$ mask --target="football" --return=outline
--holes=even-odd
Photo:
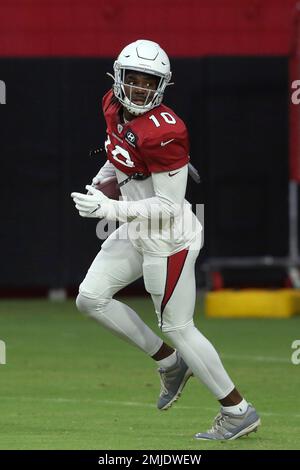
[[[118,200],[121,195],[120,189],[119,188],[117,179],[115,176],[111,176],[106,178],[101,182],[94,186],[97,189],[103,192],[107,197],[111,199]]]

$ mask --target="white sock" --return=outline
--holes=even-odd
[[[166,369],[170,368],[176,364],[177,360],[176,350],[172,354],[162,360],[156,361],[159,367]]]
[[[248,403],[244,398],[239,404],[232,406],[222,406],[222,411],[231,413],[237,415],[241,415],[245,413],[248,407]]]

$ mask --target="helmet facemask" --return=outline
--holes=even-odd
[[[113,86],[115,95],[123,106],[132,114],[137,116],[145,113],[155,107],[160,105],[163,99],[163,95],[167,84],[165,77],[150,73],[148,70],[139,70],[135,68],[121,67],[116,61],[114,67],[114,84]],[[156,90],[148,88],[143,88],[128,84],[125,81],[126,73],[131,72],[138,72],[153,75],[157,80],[157,85]],[[147,92],[144,99],[144,103],[140,105],[133,102],[132,96],[135,90],[142,90]],[[127,94],[125,91],[125,86],[127,90]]]
[[[155,107],[159,106],[163,100],[163,96],[166,86],[170,84],[171,74],[169,58],[163,49],[156,42],[140,39],[128,45],[122,50],[114,64],[114,76],[110,74],[114,81],[113,90],[116,97],[123,106],[132,114],[137,116],[145,113]],[[137,88],[134,84],[127,84],[125,78],[127,73],[133,72],[150,75],[157,79],[157,85],[155,90],[146,88],[146,93],[139,93],[143,98],[144,102],[140,104],[135,103],[133,99]]]

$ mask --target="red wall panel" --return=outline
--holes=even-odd
[[[147,3],[137,0],[107,0],[0,0],[0,56],[115,56],[125,44],[139,38],[148,38],[161,43],[171,56],[193,56],[212,55],[287,54],[290,49],[293,25],[293,17],[297,0],[151,0]]]

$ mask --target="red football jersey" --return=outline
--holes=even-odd
[[[184,123],[171,109],[164,105],[161,105],[151,110],[127,123],[123,123],[121,118],[122,106],[114,96],[111,89],[103,98],[103,111],[107,126],[107,138],[105,146],[107,157],[114,166],[121,171],[129,176],[138,173],[148,176],[152,173],[164,172],[178,169],[187,164],[189,160],[189,142],[187,130]]]

